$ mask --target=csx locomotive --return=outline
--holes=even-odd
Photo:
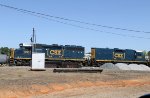
[[[35,48],[34,47],[34,52],[41,53],[45,53],[45,59],[46,67],[76,67],[81,66],[82,62],[84,62],[84,47],[80,46],[70,45],[64,45],[66,46],[54,44],[53,45],[39,44],[34,44]],[[32,52],[32,46],[30,45],[25,44],[21,43],[19,49],[11,49],[10,64],[21,65],[30,65]]]
[[[145,55],[144,53],[139,51],[140,52],[130,49],[120,49],[116,48],[112,49],[106,48],[91,48],[91,60],[90,60],[93,66],[94,65],[101,66],[102,64],[107,63],[125,63],[129,64],[133,63],[138,64],[143,64],[147,65],[149,64],[148,60],[145,59]]]
[[[139,52],[131,49],[120,49],[116,48],[112,49],[106,48],[91,48],[91,54],[90,58],[85,58],[84,56],[85,52],[85,48],[81,46],[71,45],[59,45],[55,44],[51,45],[41,44],[34,44],[35,47],[34,51],[40,53],[45,53],[45,61],[46,67],[72,67],[91,66],[100,66],[105,63],[125,63],[130,64],[132,63],[149,65],[149,61],[145,59],[145,55],[143,52]],[[26,45],[28,44],[21,43],[19,49],[11,49],[10,62],[11,65],[30,65],[32,53],[33,50],[31,45]]]

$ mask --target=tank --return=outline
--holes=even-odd
[[[8,56],[4,54],[0,54],[0,64],[5,63],[9,62],[8,61]]]

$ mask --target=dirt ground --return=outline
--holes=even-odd
[[[136,98],[144,94],[146,94],[150,93],[150,72],[140,71],[125,71],[109,70],[105,70],[101,73],[53,73],[52,69],[46,69],[46,71],[30,71],[30,67],[0,67],[0,98],[67,98],[119,98]]]

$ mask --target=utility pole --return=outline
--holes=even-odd
[[[35,46],[34,48],[35,40],[35,31],[33,27],[33,33],[31,42],[32,44],[32,53],[35,52]]]

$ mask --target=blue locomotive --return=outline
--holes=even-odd
[[[34,52],[43,53],[45,53],[45,59],[46,67],[78,67],[84,60],[84,47],[80,46],[72,45],[59,45],[55,44],[51,45],[41,44],[34,44],[35,48],[34,47]],[[10,62],[11,64],[20,65],[30,65],[32,52],[33,50],[32,51],[32,46],[30,45],[25,44],[21,43],[19,49],[14,49],[16,50],[12,49],[11,51]]]
[[[32,51],[40,53],[45,53],[45,61],[46,67],[72,67],[91,66],[100,66],[105,63],[123,63],[132,64],[130,63],[141,64],[150,65],[149,61],[145,59],[145,55],[143,52],[137,51],[130,49],[120,49],[116,48],[112,49],[106,48],[91,48],[91,57],[87,59],[87,58],[84,57],[85,51],[84,47],[80,46],[72,45],[60,45],[54,44],[50,45],[42,44],[34,44],[35,47],[33,51],[32,47],[30,43],[29,45],[21,43],[19,49],[12,49],[11,51],[10,60],[10,64],[21,65],[30,65],[32,56]]]
[[[133,63],[140,64],[148,64],[148,62],[145,58],[145,54],[144,53],[139,51],[140,52],[130,49],[120,49],[116,48],[112,49],[106,48],[91,48],[91,65],[95,65],[100,66],[105,63],[125,63],[129,64]]]

